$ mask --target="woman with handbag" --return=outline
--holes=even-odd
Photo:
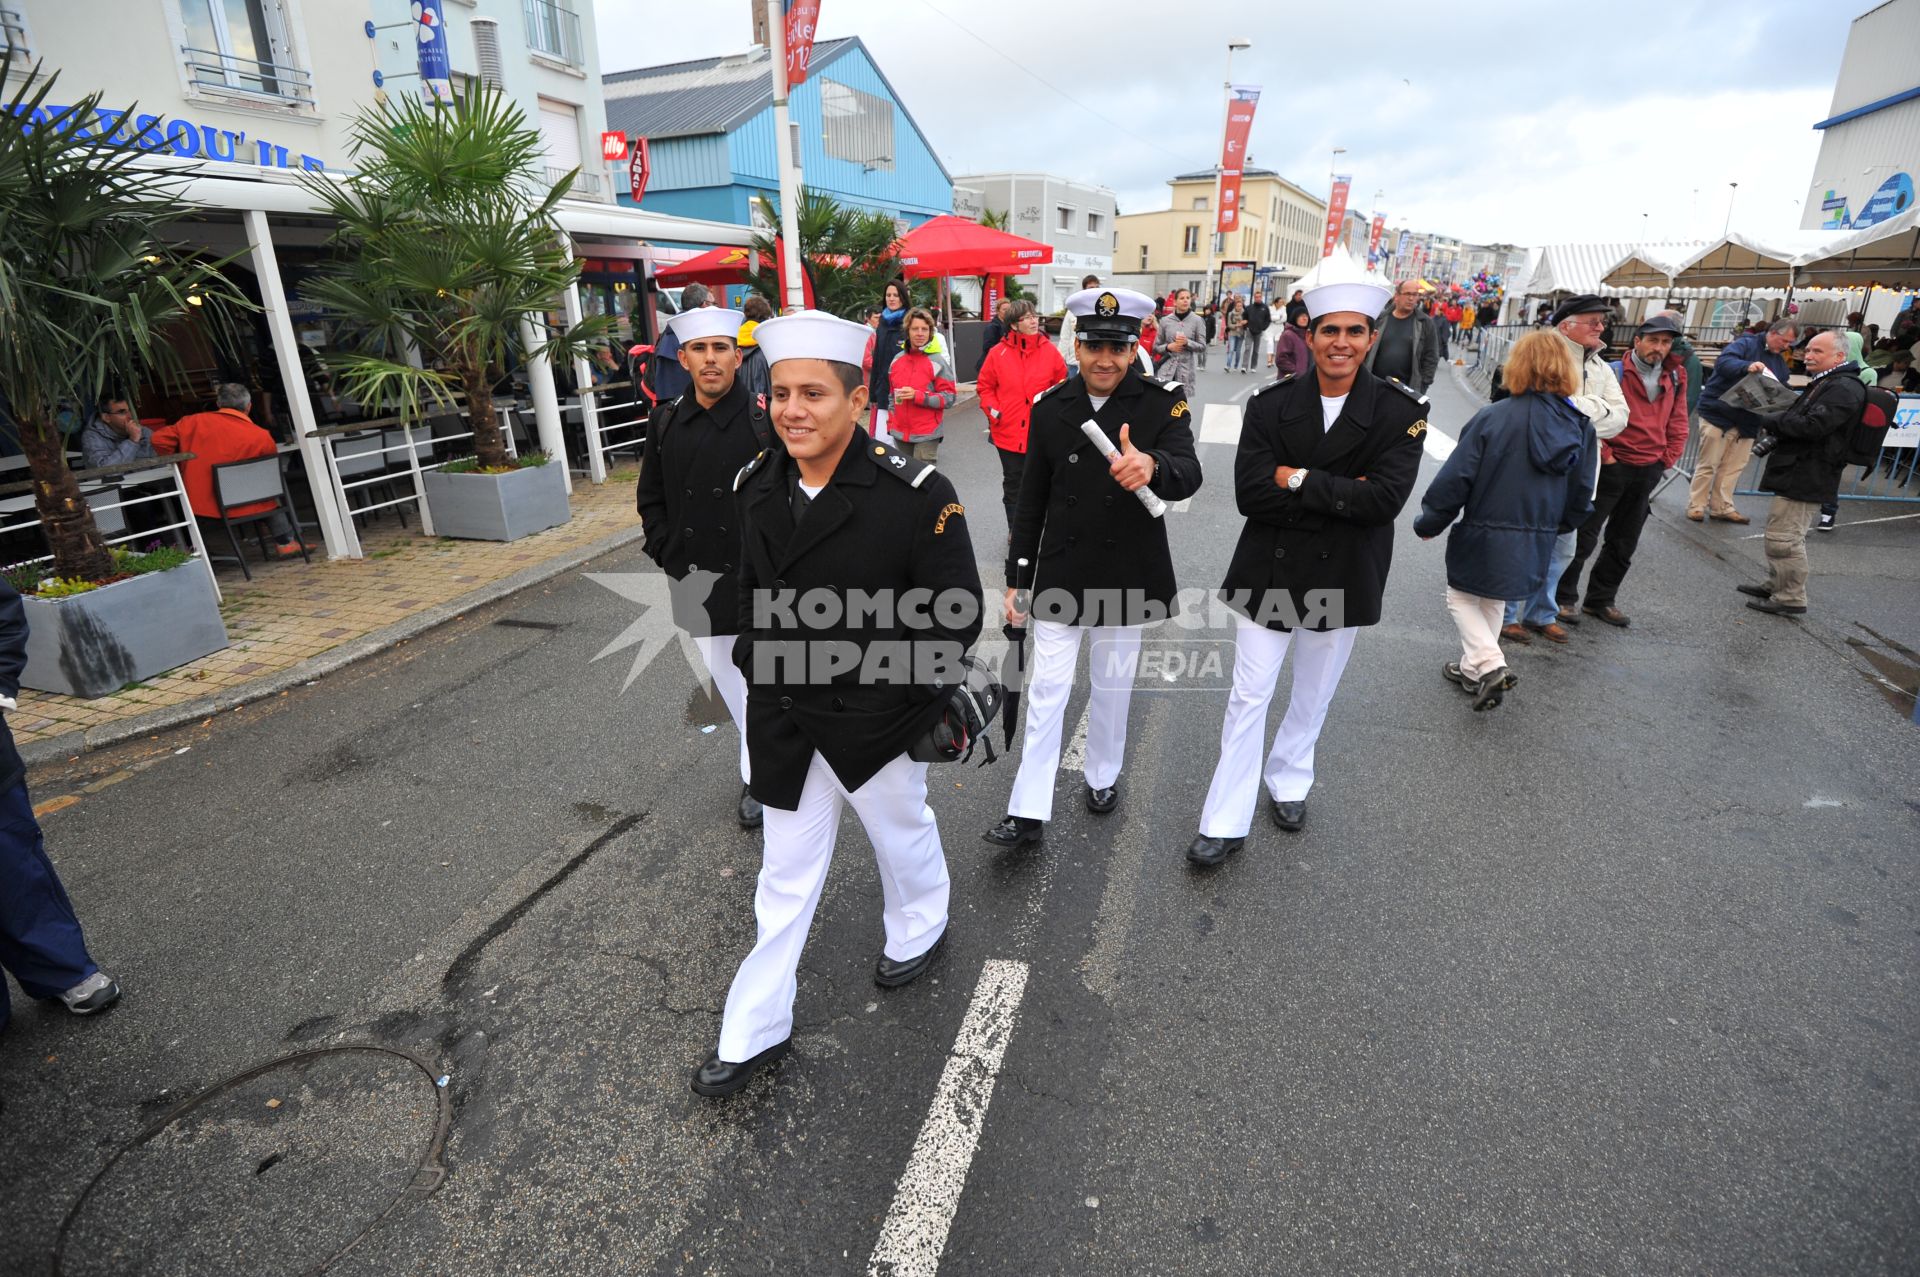
[[[951,366],[936,342],[933,317],[927,309],[914,307],[905,316],[905,344],[893,360],[888,375],[892,400],[888,426],[898,445],[920,461],[934,462],[943,430],[944,412],[956,403],[957,387]]]

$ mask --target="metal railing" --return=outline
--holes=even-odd
[[[0,7],[0,45],[20,58],[31,59],[31,51],[27,43],[24,15],[16,9]]]
[[[1900,395],[1900,407],[1893,428],[1872,464],[1865,467],[1850,465],[1843,470],[1839,500],[1873,500],[1920,504],[1920,395]],[[1745,495],[1766,495],[1759,486],[1766,464],[1766,458],[1754,458],[1736,482],[1735,493]]]
[[[583,167],[576,169],[571,167],[547,165],[546,174],[549,183],[556,183],[571,173],[575,175],[569,194],[599,196],[605,193],[606,183],[603,177]]]
[[[570,66],[579,67],[584,65],[579,15],[555,0],[523,0],[526,40],[529,50],[560,60]]]
[[[261,94],[265,96],[308,104],[313,101],[311,72],[283,64],[186,46],[181,50],[192,79],[198,84]]]
[[[464,409],[412,418],[390,417],[317,429],[311,437],[320,443],[327,462],[327,478],[352,543],[350,553],[358,558],[361,553],[353,520],[412,503],[419,514],[423,536],[436,535],[422,477],[425,472],[439,469],[456,458],[450,455],[436,457],[441,448],[473,439],[473,430],[437,432],[431,423],[451,416],[470,417]],[[515,405],[496,402],[495,409],[509,457],[518,457],[514,426]],[[403,479],[411,489],[398,495],[376,500],[371,488],[392,486]],[[358,506],[353,503],[354,493],[370,498]],[[405,464],[387,459],[393,453],[401,453]]]
[[[196,458],[194,453],[174,453],[72,472],[107,546],[116,546],[183,529],[195,555],[206,569],[217,599],[224,599],[197,522],[192,513],[181,472],[182,463]],[[28,479],[0,484],[0,520],[31,510],[31,517],[21,521],[0,523],[0,536],[43,526],[33,496],[35,481]],[[135,507],[163,501],[174,503],[174,522],[131,531],[124,512]],[[10,568],[50,561],[51,553],[6,565]],[[163,481],[171,484],[170,490],[127,495]]]
[[[616,453],[631,450],[637,452],[644,444],[651,403],[633,381],[608,382],[590,389],[587,394],[563,401],[561,411],[563,423],[573,414],[581,421],[587,447],[587,477],[595,484],[604,482],[608,473],[607,458]]]

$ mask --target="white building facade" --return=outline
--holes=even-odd
[[[1008,213],[1007,230],[1047,244],[1055,250],[1052,263],[1034,268],[1029,275],[1016,277],[1044,315],[1058,312],[1086,275],[1095,274],[1106,280],[1113,272],[1113,250],[1117,203],[1112,189],[1048,174],[1030,173],[989,173],[954,177],[953,202],[956,215],[978,219],[985,212]]]
[[[0,0],[0,30],[15,49],[16,65],[41,62],[59,77],[51,104],[62,105],[99,90],[104,110],[138,104],[139,116],[119,126],[128,136],[150,126],[158,153],[221,165],[346,170],[352,117],[387,93],[421,94],[418,60],[420,25],[408,0],[114,0],[110,5],[59,0]],[[441,0],[454,91],[481,80],[498,86],[542,133],[553,173],[581,166],[575,197],[611,202],[612,176],[599,157],[605,117],[590,0]]]
[[[1853,20],[1827,118],[1812,125],[1822,133],[1821,147],[1803,210],[1802,228],[1840,230],[1869,227],[1914,207],[1916,177],[1920,175],[1920,0],[1888,0]]]

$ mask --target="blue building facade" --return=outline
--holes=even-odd
[[[763,194],[777,199],[776,153],[769,56],[763,46],[749,53],[609,74],[602,77],[609,129],[648,139],[652,169],[643,202],[647,210],[745,225],[753,224],[752,200]],[[798,128],[803,185],[845,205],[879,211],[913,226],[952,209],[952,178],[858,36],[816,43],[807,82],[792,91],[788,111]],[[630,194],[621,192],[620,203],[632,205]]]

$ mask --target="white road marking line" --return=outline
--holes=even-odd
[[[1071,737],[1061,754],[1060,771],[1079,771],[1085,767],[1088,727],[1088,710],[1083,708],[1082,714]]]
[[[990,959],[985,963],[971,1003],[937,1087],[928,1116],[919,1133],[867,1268],[870,1277],[934,1277],[981,1133],[1027,981],[1028,964],[1016,960]]]
[[[1450,457],[1457,447],[1457,441],[1451,436],[1439,431],[1430,424],[1423,436],[1423,448],[1427,455],[1438,461],[1443,463]]]
[[[1238,445],[1244,410],[1232,403],[1209,403],[1205,407],[1197,443],[1206,444]]]
[[[1920,512],[1862,520],[1853,520],[1846,523],[1841,523],[1836,520],[1835,529],[1892,521],[1920,518]],[[1765,534],[1763,533],[1743,535],[1740,539],[1746,540],[1763,538]]]

